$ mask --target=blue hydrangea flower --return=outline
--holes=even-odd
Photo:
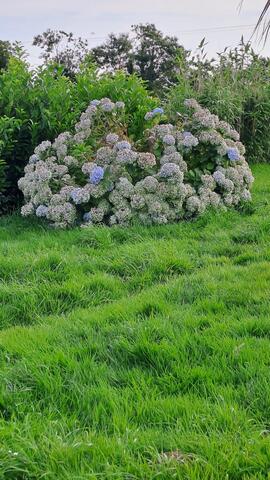
[[[173,163],[165,163],[161,168],[160,173],[160,177],[164,178],[168,178],[174,176],[174,175],[178,175],[180,174],[180,170],[179,166]]]
[[[92,217],[91,212],[86,212],[83,216],[83,221],[88,223],[89,222],[91,221]]]
[[[89,178],[89,182],[95,185],[99,184],[102,179],[103,179],[104,175],[104,168],[100,167],[101,166],[97,166],[95,167],[94,167],[91,173]]]
[[[39,159],[38,155],[34,154],[30,156],[29,160],[29,164],[34,164],[38,162],[39,160]]]
[[[153,108],[152,113],[155,115],[162,114],[164,113],[164,109],[160,107],[158,107],[154,109]]]
[[[155,117],[155,116],[163,114],[164,112],[163,108],[159,107],[156,108],[149,112],[147,112],[144,118],[145,120],[149,120]]]
[[[240,156],[239,152],[237,148],[228,148],[227,151],[227,155],[231,162],[232,161],[236,161],[240,160]]]
[[[162,140],[165,145],[172,146],[175,144],[175,138],[174,136],[170,134],[166,134],[163,138]]]
[[[73,189],[70,194],[71,199],[77,204],[77,202],[78,204],[81,198],[81,188],[78,187],[78,188]]]
[[[90,103],[90,105],[95,106],[101,105],[100,104],[100,100],[94,99],[96,100],[92,100]]]
[[[123,150],[127,149],[129,150],[131,149],[131,145],[128,141],[122,140],[124,141],[117,142],[115,146],[117,149],[118,150]]]
[[[36,210],[36,216],[39,217],[46,217],[48,211],[48,207],[44,205],[39,205]]]

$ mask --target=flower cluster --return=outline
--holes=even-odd
[[[36,148],[25,169],[25,176],[19,180],[19,187],[23,192],[26,202],[21,211],[22,215],[33,215],[46,219],[55,227],[64,228],[76,225],[87,227],[101,223],[126,226],[135,221],[148,225],[174,222],[202,213],[207,207],[222,208],[233,206],[250,200],[250,187],[253,181],[253,177],[244,157],[245,150],[239,139],[238,133],[208,110],[203,108],[193,99],[185,101],[186,113],[181,125],[159,124],[145,131],[146,148],[142,151],[134,146],[124,134],[122,116],[126,107],[123,102],[113,102],[108,98],[92,101],[75,126],[75,133],[64,132],[57,137],[53,143],[47,141],[43,142]],[[164,113],[162,108],[157,108],[145,116],[149,119]]]
[[[158,107],[149,112],[147,112],[144,118],[146,119],[144,120],[149,120],[154,118],[156,117],[164,114],[164,109],[160,107]]]

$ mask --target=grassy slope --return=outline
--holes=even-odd
[[[270,305],[269,298],[270,276],[270,166],[255,167],[254,212],[250,214],[231,212],[224,214],[207,214],[196,222],[156,228],[78,230],[69,232],[49,232],[15,217],[1,220],[0,301],[0,479],[81,479],[214,479],[266,479],[270,468]],[[168,460],[172,452],[177,452],[178,460]]]

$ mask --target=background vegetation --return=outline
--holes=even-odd
[[[209,59],[206,54],[206,44],[204,39],[194,55],[179,44],[176,38],[164,35],[152,24],[133,26],[131,34],[110,35],[107,41],[91,50],[87,47],[87,42],[63,31],[48,30],[34,39],[34,44],[40,46],[43,65],[33,70],[27,62],[25,53],[19,43],[0,42],[0,214],[17,207],[21,200],[16,184],[29,157],[37,144],[46,139],[52,139],[61,132],[71,129],[91,99],[107,96],[114,100],[123,100],[127,105],[129,117],[129,135],[137,137],[144,126],[144,114],[168,99],[170,114],[175,115],[182,110],[183,98],[196,97],[200,103],[232,124],[241,134],[242,141],[247,146],[247,161],[252,162],[268,162],[270,158],[270,136],[268,126],[270,111],[269,60],[256,55],[249,44],[245,44],[243,40],[235,49],[226,50],[218,55],[218,59]]]

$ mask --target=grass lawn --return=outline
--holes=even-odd
[[[41,226],[15,216],[1,219],[0,224],[0,479],[92,480],[96,479],[129,480],[173,479],[208,480],[270,479],[270,165],[258,165],[254,169],[253,209],[247,212],[208,213],[196,221],[161,227],[122,229],[97,228],[62,232],[47,231]]]

